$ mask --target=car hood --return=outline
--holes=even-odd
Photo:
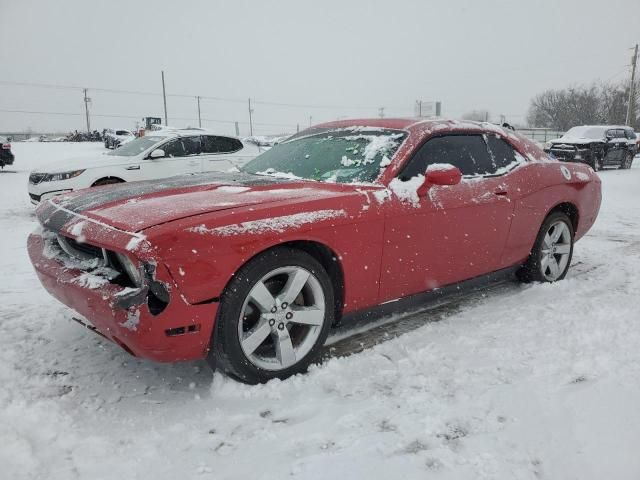
[[[290,202],[346,195],[353,192],[344,186],[310,181],[293,180],[240,173],[216,173],[177,176],[162,180],[126,183],[92,188],[54,197],[42,203],[37,210],[39,221],[48,228],[59,231],[70,222],[80,217],[110,226],[126,232],[138,232],[154,226],[192,216],[224,210],[278,202]]]
[[[130,157],[113,155],[109,155],[105,153],[102,153],[67,159],[57,162],[52,162],[45,167],[34,171],[31,173],[54,173],[98,167],[109,165],[115,165],[125,163],[130,161],[135,157]]]

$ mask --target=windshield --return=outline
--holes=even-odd
[[[139,154],[156,144],[166,139],[168,137],[158,136],[145,136],[134,139],[128,142],[116,149],[106,154],[108,155],[119,156],[134,156]]]
[[[406,136],[406,132],[379,128],[359,127],[336,129],[317,129],[301,133],[275,146],[245,165],[242,170],[251,174],[295,177],[320,181],[344,183],[363,182],[371,182],[379,176],[381,169],[386,167]]]
[[[565,137],[578,138],[597,139],[601,139],[605,137],[605,133],[606,127],[573,127],[563,135]]]

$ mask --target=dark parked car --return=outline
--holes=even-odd
[[[561,138],[552,140],[545,145],[545,151],[560,160],[570,162],[580,162],[588,164],[596,171],[604,167],[617,167],[623,169],[630,169],[637,150],[637,136],[631,127],[623,126],[578,126],[570,129]]]
[[[8,140],[4,137],[0,137],[0,168],[4,168],[5,165],[12,165],[14,161],[14,155],[11,150],[11,145]]]

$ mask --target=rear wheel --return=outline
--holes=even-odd
[[[107,178],[100,179],[95,182],[92,186],[93,187],[107,185],[112,184],[123,183],[125,182],[121,179],[113,177],[105,177]]]
[[[573,252],[574,236],[574,231],[572,223],[568,216],[562,212],[554,212],[547,217],[539,232],[528,260],[519,273],[520,279],[526,282],[536,281],[543,282],[555,282],[564,278],[569,268]]]
[[[281,247],[271,250],[255,258],[238,271],[223,294],[208,356],[209,364],[247,383],[262,383],[274,378],[285,378],[304,371],[317,357],[325,341],[335,316],[333,289],[328,275],[319,262],[307,253],[294,249]]]

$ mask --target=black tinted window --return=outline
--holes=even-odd
[[[504,168],[516,162],[516,157],[515,152],[512,147],[505,142],[505,141],[494,135],[488,135],[486,138],[491,158],[492,173]]]
[[[207,135],[209,136],[203,136],[203,153],[229,153],[238,151],[243,147],[242,143],[237,139],[226,137]]]
[[[165,156],[172,157],[181,157],[200,154],[200,136],[188,137],[175,139],[167,143],[160,147],[165,152]]]
[[[411,159],[400,175],[401,180],[407,180],[419,174],[424,174],[429,165],[439,163],[447,163],[458,167],[463,175],[481,175],[495,172],[485,141],[481,135],[457,135],[451,136],[436,137],[426,142]]]
[[[626,135],[628,139],[633,140],[637,139],[636,138],[636,136],[634,132],[630,130],[625,130]]]
[[[191,137],[186,137],[181,139],[183,144],[186,155],[196,155],[200,154],[201,150],[201,143],[200,136],[195,136]]]
[[[170,141],[160,147],[165,153],[165,156],[172,157],[180,157],[185,156],[185,152],[184,147],[180,139],[176,139],[171,141]]]

